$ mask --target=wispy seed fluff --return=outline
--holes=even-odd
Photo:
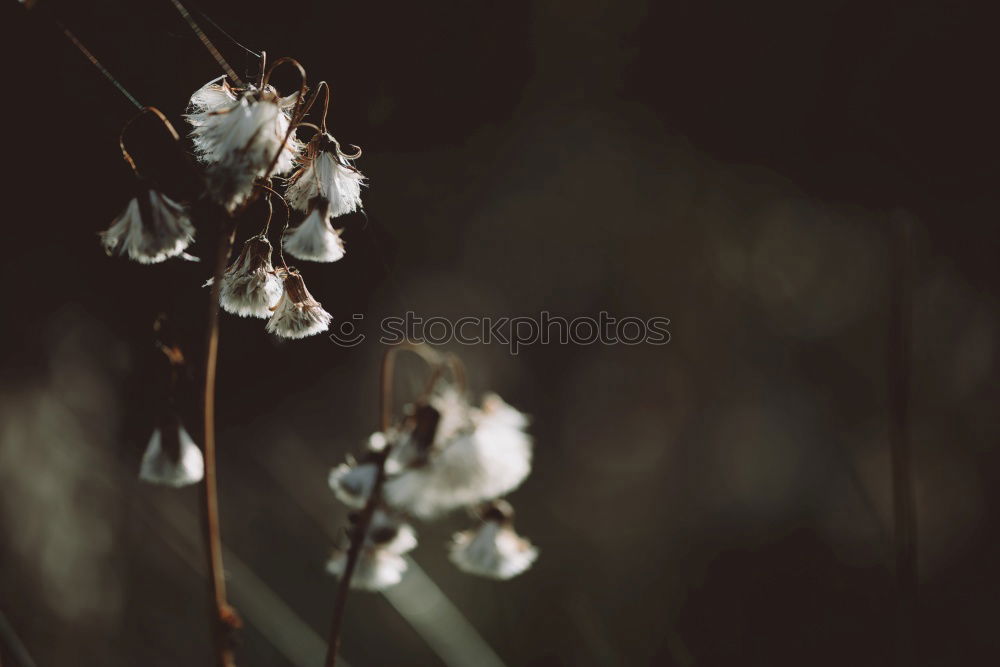
[[[384,496],[389,505],[421,518],[430,519],[455,509],[494,499],[507,494],[521,484],[530,472],[532,442],[525,430],[528,418],[495,395],[487,396],[479,410],[472,408],[449,392],[431,399],[431,404],[441,412],[438,434],[425,456],[407,456],[415,462],[385,481]]]
[[[298,94],[282,99],[271,86],[259,89],[252,86],[238,93],[226,84],[213,81],[194,93],[189,102],[189,110],[185,117],[193,128],[191,134],[198,159],[208,165],[207,178],[209,191],[219,203],[233,210],[251,194],[255,179],[264,176],[277,155],[273,175],[290,172],[301,146],[293,133],[285,140],[290,124],[290,111],[294,106]]]
[[[197,483],[202,480],[204,471],[203,454],[188,433],[176,418],[165,419],[161,427],[154,430],[143,457],[140,468],[140,479],[148,482],[177,488]]]
[[[403,555],[418,545],[413,528],[381,511],[376,511],[360,553],[350,584],[351,588],[372,591],[380,591],[400,582],[407,568],[407,563]],[[327,572],[339,577],[343,574],[347,561],[347,549],[337,549],[327,563]],[[356,521],[356,516],[351,516],[352,521]]]
[[[342,258],[345,253],[344,244],[340,236],[340,231],[333,228],[330,222],[330,202],[322,197],[315,197],[311,203],[309,213],[301,224],[287,232],[283,239],[284,250],[300,260],[320,262],[334,262]]]
[[[195,231],[185,207],[147,185],[140,185],[139,191],[109,228],[100,235],[107,254],[127,254],[132,260],[146,264],[157,263],[182,254],[193,240]]]
[[[301,160],[301,166],[292,176],[286,193],[286,197],[290,205],[297,210],[307,212],[312,210],[313,200],[318,197],[328,202],[327,214],[331,217],[336,217],[362,209],[361,188],[365,183],[365,176],[351,164],[351,160],[341,153],[338,142],[329,134],[316,135],[307,145]]]
[[[367,451],[359,462],[349,455],[346,462],[331,469],[328,479],[329,485],[339,500],[349,507],[359,509],[364,506],[372,492],[377,474],[377,465],[375,461],[375,453],[382,451],[387,446],[387,440],[384,434],[378,432],[370,435]]]
[[[494,503],[484,512],[482,521],[477,528],[455,534],[450,547],[450,558],[461,570],[473,574],[498,579],[508,579],[521,573],[528,569],[538,556],[538,550],[528,540],[517,535],[513,527],[512,519],[513,513],[508,503],[501,501]]]
[[[284,280],[284,292],[266,326],[268,332],[284,338],[297,339],[313,335],[327,330],[333,317],[312,297],[299,273],[289,273]]]
[[[270,318],[274,312],[270,309],[281,299],[283,292],[282,281],[276,275],[271,262],[272,245],[265,236],[260,235],[247,239],[239,256],[226,270],[222,278],[220,290],[220,302],[223,309],[232,314],[244,317]]]
[[[363,507],[372,491],[377,473],[377,464],[373,462],[358,463],[351,460],[342,464],[331,470],[328,481],[337,498],[347,506],[359,509]]]

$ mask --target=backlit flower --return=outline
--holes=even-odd
[[[301,224],[285,233],[282,243],[285,251],[301,260],[320,262],[334,262],[344,257],[345,249],[339,231],[334,229],[330,222],[330,202],[322,197],[318,196],[312,200],[309,213]]]
[[[302,157],[300,168],[292,175],[286,196],[290,205],[297,210],[305,212],[311,210],[313,199],[320,197],[328,202],[328,213],[330,217],[336,217],[362,209],[361,188],[365,183],[365,176],[353,166],[350,159],[341,152],[338,142],[329,134],[317,134],[307,145]]]
[[[412,527],[395,517],[380,510],[376,510],[373,516],[363,545],[359,553],[351,583],[352,588],[373,591],[383,590],[399,582],[407,568],[407,561],[402,556],[417,546],[416,537]],[[347,559],[347,549],[337,549],[327,563],[327,571],[337,576],[342,575],[346,567]],[[349,518],[353,524],[357,521],[358,515],[353,515]]]
[[[266,326],[268,332],[284,338],[297,339],[313,335],[327,330],[333,317],[309,293],[300,274],[293,272],[287,275],[284,280],[284,291]]]
[[[276,276],[271,261],[272,246],[266,237],[261,235],[248,239],[236,260],[226,269],[221,281],[220,302],[223,309],[233,314],[244,317],[270,318],[274,312],[270,308],[279,302],[283,293],[283,281]]]
[[[422,518],[433,518],[452,510],[497,498],[508,493],[520,485],[531,470],[531,438],[524,430],[528,420],[523,414],[503,402],[498,396],[489,395],[479,410],[468,408],[464,411],[454,397],[440,397],[437,404],[444,407],[439,431],[451,434],[446,438],[437,437],[425,456],[416,458],[417,464],[410,465],[386,481],[383,494],[390,505]]]
[[[517,535],[513,528],[512,519],[513,513],[508,503],[500,501],[491,504],[483,514],[482,521],[478,527],[455,534],[450,547],[450,559],[462,570],[469,573],[497,579],[508,579],[521,573],[528,569],[538,556],[538,550],[528,540]]]
[[[209,191],[219,203],[233,210],[251,194],[255,180],[270,173],[281,174],[290,171],[301,145],[292,133],[288,134],[290,123],[289,111],[294,105],[295,96],[282,99],[270,85],[261,90],[252,86],[238,94],[224,83],[211,82],[194,93],[189,101],[189,112],[184,116],[193,127],[191,134],[197,158],[208,166],[206,177]]]
[[[174,487],[181,487],[197,483],[202,480],[204,472],[203,454],[188,433],[176,418],[171,416],[164,419],[163,424],[153,432],[142,460],[140,470],[140,479],[149,482]]]
[[[107,254],[126,254],[133,260],[147,264],[161,262],[169,258],[181,255],[193,240],[194,230],[186,208],[148,185],[141,184],[138,192],[108,230],[100,234]]]

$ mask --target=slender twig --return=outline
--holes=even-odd
[[[889,395],[889,438],[892,474],[893,519],[896,589],[896,665],[911,665],[915,650],[914,618],[917,590],[917,536],[916,513],[912,473],[909,420],[909,403],[911,360],[911,321],[912,301],[911,286],[912,230],[908,219],[902,213],[891,220],[890,258],[890,305],[887,360]]]
[[[218,510],[215,435],[215,393],[219,335],[220,296],[222,279],[231,251],[235,235],[235,225],[227,219],[220,235],[209,306],[205,362],[203,403],[204,417],[204,487],[203,526],[206,551],[210,598],[210,615],[215,655],[217,667],[231,667],[235,665],[232,644],[232,633],[240,624],[239,618],[227,601]]]
[[[147,106],[141,108],[138,114],[129,119],[121,129],[119,137],[119,144],[122,155],[124,159],[131,168],[137,177],[142,177],[134,159],[126,147],[125,138],[127,131],[135,121],[147,114],[152,114],[157,117],[175,142],[180,142],[180,137],[176,130],[163,113],[155,107],[151,106]]]
[[[140,110],[143,106],[103,65],[85,45],[63,24],[57,19],[53,18],[54,22],[67,38],[110,83],[134,106]]]
[[[172,3],[191,28],[194,33],[213,57],[221,68],[238,88],[243,88],[244,84],[240,78],[200,27],[187,10],[178,0],[171,0]]]
[[[305,97],[308,89],[306,72],[303,66],[295,59],[288,57],[282,57],[272,63],[263,76],[261,83],[262,90],[266,87],[275,69],[284,64],[289,64],[297,70],[300,76],[300,87],[295,105],[292,112],[289,124],[280,147],[273,157],[268,167],[260,180],[265,181],[269,178],[280,158],[281,154],[285,149],[298,124],[303,118],[306,112],[302,111],[306,107]]]
[[[376,466],[376,476],[371,493],[357,520],[348,532],[350,540],[344,571],[340,577],[334,603],[325,667],[335,667],[338,657],[342,624],[351,581],[375,511],[381,499],[381,490],[386,477],[385,462],[392,448],[391,443],[376,454],[373,462]],[[399,351],[410,351],[417,354],[430,364],[434,373],[442,363],[439,355],[425,345],[401,344],[388,348],[383,356],[380,375],[380,394],[379,417],[380,430],[384,433],[389,430],[392,422],[395,357]]]

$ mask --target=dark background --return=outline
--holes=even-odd
[[[371,178],[362,215],[343,218],[348,255],[337,264],[302,266],[310,290],[340,321],[362,312],[370,335],[384,315],[597,315],[671,318],[668,346],[531,346],[513,358],[502,345],[450,348],[466,359],[474,391],[494,390],[533,417],[536,469],[512,499],[520,527],[542,550],[535,568],[509,583],[488,582],[455,572],[441,548],[464,517],[424,526],[414,558],[508,665],[891,665],[893,597],[886,371],[889,219],[908,219],[915,229],[913,435],[920,548],[915,665],[980,665],[1000,658],[997,516],[996,258],[995,25],[974,2],[670,2],[562,0],[539,2],[203,2],[199,6],[249,48],[301,59],[313,82],[332,84],[331,132],[366,151],[357,165]],[[194,488],[170,492],[133,481],[165,381],[150,327],[158,312],[168,313],[169,333],[198,367],[210,261],[142,266],[104,256],[96,239],[130,198],[134,181],[115,142],[133,108],[61,35],[50,16],[59,16],[142,103],[159,106],[178,126],[189,93],[221,72],[168,2],[42,0],[30,15],[8,0],[2,10],[6,87],[3,372],[0,388],[0,607],[40,665],[207,665],[208,640]],[[240,665],[308,664],[328,624],[334,585],[322,567],[345,513],[325,487],[328,469],[359,448],[376,423],[378,343],[343,350],[323,336],[283,343],[265,334],[262,321],[224,317],[221,335],[219,433],[222,521],[234,602],[245,614]],[[343,655],[353,665],[475,664],[428,638],[469,635],[416,591],[408,602],[429,608],[422,630],[381,596],[358,594],[348,607]],[[143,120],[128,137],[138,161],[181,196],[197,194],[155,122]],[[256,60],[202,22],[240,74],[257,74]],[[198,433],[197,391],[190,382],[181,404],[190,431]],[[212,230],[201,229],[193,253],[210,257]],[[249,210],[240,237],[257,229],[265,212]],[[286,72],[274,81],[287,93],[296,83]]]

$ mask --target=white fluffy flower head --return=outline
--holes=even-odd
[[[529,474],[531,467],[531,438],[524,430],[528,418],[495,396],[489,396],[481,410],[471,411],[462,419],[463,410],[453,397],[438,402],[444,409],[437,429],[451,436],[444,439],[436,437],[433,447],[423,460],[419,459],[386,481],[384,488],[385,498],[390,505],[425,519],[434,518],[452,510],[500,497],[518,487]],[[444,416],[453,411],[454,425],[447,425]]]
[[[361,551],[350,583],[350,588],[369,591],[381,591],[400,582],[407,568],[407,561],[401,556],[373,546],[364,546]],[[343,574],[347,561],[347,551],[339,550],[332,555],[327,564],[327,571],[331,574],[339,577]]]
[[[351,164],[351,159],[342,153],[338,143],[330,134],[317,134],[307,145],[302,158],[300,168],[292,175],[286,195],[289,203],[293,208],[305,212],[310,210],[314,199],[320,197],[329,203],[328,213],[330,217],[336,217],[362,209],[361,194],[361,187],[366,184],[364,175]]]
[[[226,84],[213,81],[194,93],[189,101],[189,112],[184,116],[192,127],[191,135],[197,158],[208,166],[207,177],[209,190],[217,201],[232,211],[252,193],[255,179],[266,175],[273,162],[272,174],[283,174],[291,170],[301,146],[293,132],[289,135],[291,109],[297,96],[282,99],[270,85],[261,90],[252,86],[238,93]]]
[[[364,543],[361,548],[351,582],[351,588],[372,591],[383,590],[400,582],[408,564],[402,556],[417,546],[417,540],[412,527],[390,514],[377,510],[373,516]],[[327,571],[337,576],[342,575],[347,564],[347,549],[338,549],[327,562]],[[352,522],[357,521],[357,515],[351,515]]]
[[[284,338],[295,339],[307,337],[327,330],[333,317],[309,293],[300,274],[291,271],[284,279],[284,292],[266,326],[268,332]]]
[[[284,250],[300,260],[320,262],[335,262],[342,258],[346,252],[339,231],[334,229],[330,222],[330,201],[318,196],[312,200],[309,213],[301,224],[287,232],[283,239]]]
[[[481,576],[497,579],[509,579],[527,570],[537,558],[538,550],[528,540],[517,535],[512,524],[513,513],[509,504],[504,501],[498,501],[491,504],[484,512],[481,524],[476,528],[455,534],[450,547],[450,559],[463,571]]]
[[[271,309],[280,300],[283,293],[282,280],[277,277],[271,262],[272,247],[266,236],[261,235],[247,239],[239,256],[226,270],[221,280],[220,301],[222,308],[228,312],[243,317],[270,318],[273,313]]]
[[[169,258],[182,255],[193,240],[195,230],[191,222],[186,208],[146,184],[140,184],[140,190],[109,228],[100,235],[107,254],[127,254],[131,260],[146,264],[162,262]]]
[[[377,473],[377,464],[373,462],[363,462],[359,463],[349,459],[346,463],[342,463],[330,471],[328,481],[329,485],[339,500],[349,507],[360,509],[365,505],[372,491]]]
[[[163,425],[154,430],[142,459],[139,476],[143,481],[174,487],[181,487],[197,483],[203,479],[204,465],[202,453],[189,434],[175,418],[164,419]]]

